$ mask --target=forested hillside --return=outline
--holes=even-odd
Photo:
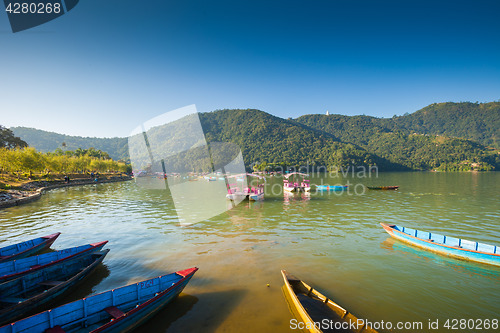
[[[233,142],[242,148],[244,159],[247,166],[253,163],[279,164],[283,163],[290,166],[314,165],[335,166],[343,166],[354,165],[358,166],[376,164],[383,170],[401,169],[402,167],[377,156],[353,144],[342,142],[327,133],[311,129],[295,122],[276,117],[258,110],[221,110],[199,115],[208,141]]]
[[[12,130],[16,136],[20,137],[27,142],[29,146],[33,147],[42,152],[52,152],[59,148],[66,150],[76,151],[78,148],[85,149],[94,148],[108,153],[111,158],[115,160],[128,160],[128,155],[127,138],[97,138],[72,136],[25,127],[13,127]]]
[[[500,102],[482,103],[473,103],[466,102],[462,103],[436,103],[428,106],[418,111],[408,115],[384,120],[387,127],[395,129],[404,129],[408,131],[424,134],[438,134],[453,137],[464,138],[478,142],[484,145],[500,148]]]
[[[412,114],[388,119],[365,116],[319,115],[306,115],[293,120],[286,120],[258,110],[221,110],[200,114],[200,119],[208,142],[232,142],[241,147],[246,167],[257,165],[319,166],[378,165],[380,170],[500,170],[500,157],[498,149],[485,147],[483,143],[497,148],[500,125],[500,102],[482,104],[470,103],[443,103],[431,105]],[[127,138],[113,138],[109,139],[76,137],[26,128],[18,127],[11,130],[30,145],[41,151],[54,151],[59,148],[71,150],[94,148],[107,152],[114,159],[128,160]],[[175,133],[175,124],[170,124],[167,133]],[[157,140],[168,146],[166,138]],[[161,138],[154,130],[151,135]]]

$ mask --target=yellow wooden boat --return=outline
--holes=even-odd
[[[290,320],[290,328],[299,329],[306,332],[322,333],[323,332],[345,332],[368,333],[377,333],[377,331],[366,325],[366,320],[361,320],[299,279],[288,273],[284,270],[281,271],[285,284],[283,289],[286,298],[296,319]]]

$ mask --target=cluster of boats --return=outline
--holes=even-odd
[[[35,333],[94,332],[127,332],[142,324],[177,296],[184,288],[198,269],[195,267],[160,276],[97,294],[27,317],[33,311],[58,299],[91,274],[104,259],[110,250],[103,248],[107,241],[64,249],[59,251],[37,255],[33,255],[50,247],[61,233],[57,233],[0,248],[0,326],[0,333]]]
[[[244,173],[235,175],[227,176],[227,192],[226,198],[238,202],[243,200],[258,201],[264,200],[264,189],[266,181],[265,176],[253,173]],[[299,192],[311,193],[311,187],[315,187],[316,191],[344,191],[348,189],[348,185],[311,185],[308,174],[297,172],[283,174],[283,192],[291,194]],[[378,186],[376,187],[367,187],[371,190],[398,190],[399,186]],[[206,181],[214,181],[218,179],[217,177],[211,177],[205,176]],[[220,180],[226,179],[220,176]]]

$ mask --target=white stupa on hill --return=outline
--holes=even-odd
[[[327,109],[326,113],[327,117],[329,115],[329,111]]]

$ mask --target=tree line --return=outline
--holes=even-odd
[[[25,173],[31,174],[34,173],[43,173],[47,174],[54,173],[64,174],[69,173],[83,173],[96,171],[101,173],[112,172],[130,172],[130,166],[123,162],[115,161],[108,158],[101,158],[85,154],[78,155],[71,151],[51,153],[42,153],[31,147],[10,149],[6,148],[0,148],[0,171],[3,173],[10,173],[14,174]]]

